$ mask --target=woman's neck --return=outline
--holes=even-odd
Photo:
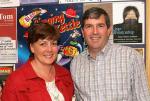
[[[51,81],[55,79],[55,69],[53,64],[49,65],[42,64],[34,60],[33,61],[32,59],[31,64],[33,68],[33,69],[37,75],[46,81]]]

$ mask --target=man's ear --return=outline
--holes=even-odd
[[[84,42],[85,47],[87,47],[88,46],[84,37],[84,32],[82,27],[81,29],[82,35]]]
[[[108,36],[110,36],[112,32],[112,28],[113,30],[112,24],[108,29],[108,33],[107,31]]]
[[[82,36],[84,39],[84,35],[83,28],[81,28]]]

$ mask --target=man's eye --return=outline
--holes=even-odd
[[[100,28],[105,26],[104,25],[99,25],[96,27]]]
[[[91,28],[93,27],[90,25],[86,25],[85,27],[86,29]]]

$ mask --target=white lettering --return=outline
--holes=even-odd
[[[12,20],[13,19],[13,15],[8,15],[0,14],[0,20]]]

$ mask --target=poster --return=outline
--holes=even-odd
[[[100,2],[100,0],[59,0],[60,5],[62,3],[77,3],[90,2]]]
[[[145,15],[144,2],[115,2],[117,3],[113,3],[113,36],[113,41],[114,43],[127,44],[144,44],[145,40]]]
[[[5,82],[8,76],[9,75],[13,72],[14,68],[14,64],[0,64],[0,85],[1,87],[5,85]]]
[[[17,16],[17,12],[16,8],[0,8],[0,63],[15,63],[19,62],[16,60],[18,59],[17,52],[17,44],[16,46],[17,42],[17,19],[16,21]]]
[[[31,25],[35,23],[42,22],[47,22],[56,26],[59,30],[61,34],[61,37],[59,41],[60,42],[59,46],[60,48],[58,56],[57,61],[58,64],[63,66],[69,69],[70,62],[74,56],[76,56],[83,51],[83,39],[81,33],[81,26],[80,22],[83,10],[83,5],[81,4],[44,4],[42,5],[30,5],[20,6],[18,9],[18,54],[19,60],[17,65],[15,66],[17,67],[26,62],[29,57],[30,54],[28,49],[27,42],[26,38],[27,38],[26,32]]]
[[[20,5],[20,1],[18,0],[0,0],[0,7],[12,7],[19,6]]]
[[[23,4],[29,4],[34,3],[32,4],[37,3],[49,3],[47,2],[51,3],[55,3],[53,2],[57,3],[59,1],[57,0],[20,0],[20,3]]]

